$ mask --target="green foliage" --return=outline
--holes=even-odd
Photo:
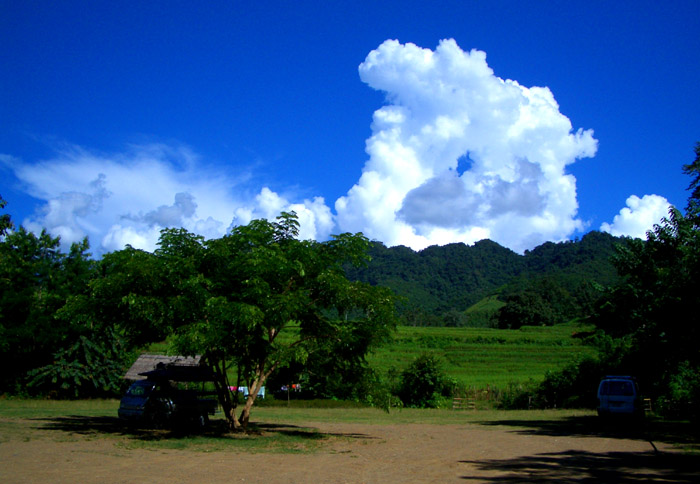
[[[62,253],[59,248],[59,239],[51,237],[45,230],[38,236],[21,228],[5,235],[0,244],[0,364],[4,369],[0,377],[0,392],[22,392],[22,382],[27,371],[50,363],[53,354],[74,342],[77,334],[81,334],[82,328],[80,324],[58,321],[56,317],[57,312],[71,298],[84,292],[94,269],[93,261],[89,258],[87,240],[72,245],[68,254]]]
[[[468,308],[465,312],[467,323],[465,326],[475,328],[493,328],[498,327],[498,311],[506,304],[499,300],[497,296],[493,295],[481,300]]]
[[[692,219],[684,216],[677,209],[671,209],[669,217],[649,232],[647,241],[631,240],[621,248],[615,262],[624,278],[622,282],[607,292],[594,323],[612,337],[627,337],[630,341],[629,349],[620,363],[635,369],[641,384],[656,398],[669,393],[669,380],[682,362],[688,362],[693,368],[700,364],[700,356],[696,343],[700,329],[700,231]]]
[[[599,294],[594,288],[594,283],[605,285],[614,283],[617,277],[615,269],[610,260],[615,242],[620,240],[608,234],[592,231],[577,242],[547,243],[521,256],[491,241],[483,240],[471,246],[456,244],[429,247],[417,253],[405,247],[386,248],[380,243],[373,243],[370,249],[371,261],[365,268],[345,268],[349,278],[389,287],[400,297],[397,308],[403,323],[412,326],[450,326],[491,327],[497,324],[492,312],[465,314],[466,310],[481,300],[498,296],[504,303],[507,296],[517,300],[517,294],[535,294],[551,315],[546,325],[590,315]]]
[[[131,359],[119,338],[110,331],[100,337],[93,335],[96,339],[92,340],[82,334],[74,344],[54,354],[54,361],[48,365],[29,371],[27,385],[30,392],[43,394],[59,398],[118,397],[124,389],[123,376]]]
[[[700,408],[698,404],[700,401],[700,367],[687,361],[683,361],[678,366],[670,375],[669,380],[667,397],[663,403],[666,413],[673,416],[687,417],[697,422],[700,418]]]
[[[511,409],[538,408],[595,408],[597,403],[596,394],[600,379],[603,375],[616,373],[621,374],[634,374],[633,369],[622,364],[622,359],[629,348],[629,340],[625,338],[613,338],[598,331],[585,339],[586,343],[597,349],[596,353],[583,354],[570,361],[561,368],[546,371],[543,379],[530,381],[527,385],[515,388],[511,387],[500,403],[502,408]]]
[[[7,232],[13,228],[13,224],[12,224],[10,214],[2,214],[0,217],[0,237],[4,236]],[[0,194],[0,209],[4,209],[7,203]]]
[[[558,322],[555,314],[552,308],[541,295],[535,292],[526,291],[513,294],[505,297],[505,305],[498,311],[498,326],[502,329],[518,329],[522,326],[547,326],[552,325]]]
[[[402,298],[397,306],[406,324],[425,325],[425,316],[432,316],[441,319],[442,314],[453,309],[462,311],[487,295],[489,291],[506,283],[522,269],[522,257],[491,241],[483,240],[470,247],[460,243],[429,247],[417,253],[406,247],[387,248],[380,243],[373,243],[369,251],[372,261],[367,267],[347,268],[348,277],[352,280],[362,280],[371,284],[389,287]]]
[[[560,371],[553,371],[547,373],[543,382],[538,385],[536,393],[535,405],[541,408],[594,408],[597,402],[596,393],[601,376],[607,373],[598,358],[590,357],[577,362],[571,363]]]
[[[449,395],[450,387],[449,382],[438,360],[435,356],[428,354],[423,354],[416,359],[401,373],[398,387],[396,393],[406,407],[429,408],[436,408],[440,397],[445,391]]]
[[[696,142],[694,149],[695,157],[693,162],[682,166],[683,173],[693,178],[687,189],[691,192],[686,209],[688,216],[694,219],[696,223],[700,217],[700,142]]]
[[[686,216],[672,206],[667,217],[647,233],[647,240],[631,239],[618,246],[614,263],[621,277],[620,281],[609,289],[600,301],[593,321],[604,334],[597,336],[601,357],[598,363],[599,376],[605,373],[631,374],[636,376],[645,395],[661,403],[655,407],[684,416],[697,417],[700,358],[697,343],[700,330],[700,227],[698,215],[700,182],[700,143],[695,146],[695,161],[683,167],[683,171],[693,177],[689,188],[692,192],[688,204]],[[580,382],[587,381],[587,367],[579,365],[555,377],[567,381],[577,381],[579,396],[590,390]],[[564,391],[571,385],[553,379],[552,386]]]
[[[235,228],[226,237],[207,241],[182,229],[167,229],[162,232],[158,249],[152,254],[130,248],[106,255],[100,266],[100,277],[91,282],[89,295],[73,300],[70,313],[117,328],[129,347],[164,340],[168,335],[172,352],[187,355],[200,354],[215,371],[218,398],[232,427],[246,426],[258,390],[276,369],[298,364],[318,369],[324,383],[330,385],[334,376],[362,379],[365,371],[365,354],[385,340],[394,328],[394,298],[387,289],[347,280],[342,264],[364,264],[368,242],[361,234],[342,234],[322,243],[298,239],[298,221],[295,213],[282,213],[275,221],[259,220]],[[251,391],[239,419],[234,412],[237,402],[229,390],[228,374],[235,367],[238,385],[248,386]]]

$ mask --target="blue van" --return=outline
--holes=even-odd
[[[597,392],[598,402],[597,412],[600,417],[615,415],[644,416],[644,411],[639,392],[639,388],[635,378],[631,376],[622,376],[610,375],[601,379]]]
[[[157,427],[169,427],[182,424],[193,424],[200,427],[206,425],[209,419],[209,415],[214,415],[217,407],[217,400],[200,398],[200,392],[178,389],[169,382],[147,380],[137,381],[131,385],[121,400],[117,415],[123,420],[144,423]]]
[[[160,364],[153,370],[138,374],[145,379],[135,381],[129,388],[121,400],[118,412],[119,417],[125,421],[139,422],[162,428],[185,424],[194,424],[201,427],[207,424],[210,415],[214,415],[217,408],[217,401],[212,398],[205,398],[215,392],[203,392],[203,383],[213,381],[213,374],[209,368],[196,366],[181,366]],[[202,391],[187,389],[190,384],[202,383]],[[187,383],[186,388],[181,388],[178,383]]]

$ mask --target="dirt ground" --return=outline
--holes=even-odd
[[[600,482],[619,483],[653,481],[672,483],[700,482],[700,466],[697,456],[682,453],[668,444],[646,440],[642,435],[634,437],[592,435],[583,428],[571,429],[550,428],[545,425],[528,426],[493,424],[438,425],[420,424],[398,425],[377,425],[315,422],[307,424],[323,435],[320,446],[313,451],[299,454],[279,453],[243,453],[232,451],[151,450],[120,445],[120,440],[100,437],[79,432],[50,432],[32,422],[38,433],[30,439],[0,435],[0,482],[5,483],[270,483],[362,483],[541,482]],[[0,431],[10,423],[0,421]]]

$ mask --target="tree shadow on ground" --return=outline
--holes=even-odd
[[[196,427],[183,425],[165,429],[159,429],[126,422],[116,417],[102,416],[61,416],[63,417],[37,418],[30,420],[41,423],[37,429],[60,431],[74,434],[90,436],[99,435],[114,435],[123,436],[143,441],[152,441],[183,438],[195,436],[203,436],[213,438],[229,438],[236,434],[229,431],[225,421],[221,420],[213,420],[203,427]],[[362,439],[373,439],[370,435],[341,433],[324,433],[311,428],[285,424],[251,423],[246,434],[251,436],[258,435],[282,435],[301,439],[320,440],[330,437],[338,437]]]
[[[208,425],[204,428],[195,428],[188,426],[161,429],[123,421],[117,417],[103,416],[89,416],[73,415],[69,416],[38,418],[30,419],[39,423],[38,429],[60,431],[68,433],[88,436],[101,435],[115,435],[124,436],[144,441],[151,441],[187,437],[198,434],[212,436],[223,433],[217,425]]]
[[[291,425],[274,423],[275,424],[260,423],[252,424],[252,430],[261,432],[274,432],[286,435],[293,436],[309,437],[309,433],[313,433],[316,437],[310,437],[313,438],[340,437],[352,439],[370,440],[379,439],[377,438],[366,434],[358,433],[328,432],[318,432],[313,429]]]
[[[513,432],[528,435],[535,435],[614,438],[649,441],[654,446],[653,442],[663,442],[700,450],[700,430],[697,425],[693,425],[686,422],[666,421],[652,418],[644,419],[602,419],[596,416],[573,416],[562,419],[542,420],[498,420],[477,422],[482,425],[493,426],[507,426],[514,427]]]
[[[641,452],[619,452],[595,453],[580,451],[567,451],[556,453],[546,453],[509,459],[498,460],[460,461],[460,463],[473,465],[478,471],[497,472],[497,476],[463,475],[461,479],[485,482],[594,483],[638,483],[642,482],[691,483],[700,482],[700,456],[694,454]]]

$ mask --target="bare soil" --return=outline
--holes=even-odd
[[[520,422],[454,425],[409,424],[405,425],[377,425],[315,422],[302,424],[318,431],[319,445],[311,451],[301,453],[180,450],[129,447],[123,438],[109,438],[54,422],[25,421],[33,430],[29,438],[25,433],[4,432],[18,421],[0,421],[0,456],[0,482],[5,483],[268,483],[361,483],[542,482],[594,482],[627,483],[647,481],[674,483],[700,482],[699,456],[681,452],[669,444],[647,440],[642,433],[602,434],[587,431],[585,424],[566,428]],[[293,431],[296,427],[271,425],[260,432]],[[101,422],[91,422],[94,430]]]

